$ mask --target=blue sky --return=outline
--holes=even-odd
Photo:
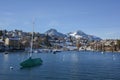
[[[54,28],[63,33],[67,33],[72,31],[81,30],[86,33],[98,36],[102,38],[120,38],[120,4],[120,0],[0,0],[0,28],[10,30],[16,29],[20,29],[26,31],[31,31],[33,18],[35,18],[35,31],[42,33],[51,28]]]

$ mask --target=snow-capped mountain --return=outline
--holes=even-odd
[[[75,38],[78,39],[76,38],[81,38],[89,40],[101,40],[101,38],[91,35],[89,35],[80,30],[73,32],[71,32],[66,35],[57,31],[56,29],[50,29],[43,34],[48,35],[51,37],[60,37],[65,38],[66,36],[70,36]]]
[[[72,32],[68,33],[68,35],[76,38],[86,38],[87,36],[88,35],[83,32],[79,30],[75,32]]]
[[[101,40],[101,38],[91,35],[89,35],[80,30],[79,30],[75,32],[71,32],[66,35],[74,37],[77,39],[78,38],[82,38],[90,40]]]
[[[50,36],[53,37],[64,37],[62,38],[66,37],[66,35],[57,31],[56,29],[51,29],[47,31],[46,30],[45,34]]]
[[[88,35],[89,40],[98,40],[96,41],[103,40],[99,37],[97,37],[93,35]]]

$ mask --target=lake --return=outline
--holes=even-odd
[[[19,52],[6,54],[2,53],[0,53],[0,80],[120,80],[120,53],[115,53],[107,52],[102,54],[101,52],[79,51],[81,52],[73,51],[66,51],[64,52],[60,52],[56,54],[48,53],[35,53],[34,52],[33,57],[39,57],[43,60],[43,64],[39,66],[31,68],[20,69],[20,67],[19,63],[24,60],[28,58],[28,54],[27,53]],[[10,67],[13,67],[13,69],[10,69]]]

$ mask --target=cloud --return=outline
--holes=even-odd
[[[106,38],[113,39],[119,39],[120,37],[120,32],[109,32],[105,34]]]
[[[59,25],[60,24],[56,21],[51,21],[48,25],[48,26],[53,27],[58,27]]]
[[[14,25],[12,24],[16,23],[16,19],[14,17],[14,13],[6,11],[2,12],[1,10],[0,17],[0,26],[4,27],[7,26]]]
[[[110,33],[106,33],[106,35],[116,35],[120,34],[120,32],[108,32]]]
[[[3,11],[1,11],[0,15],[1,17],[6,16],[13,16],[16,15],[12,12],[6,11],[1,12]]]
[[[15,14],[11,12],[5,12],[4,15],[11,16],[13,16]]]

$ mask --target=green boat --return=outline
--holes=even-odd
[[[25,67],[34,67],[35,66],[41,65],[43,61],[42,60],[41,58],[32,58],[32,52],[33,52],[32,47],[33,47],[33,33],[34,31],[32,32],[31,49],[29,54],[29,58],[27,59],[26,60],[20,63],[20,66],[22,66],[22,68],[25,68]],[[33,23],[34,24],[34,23]],[[34,27],[34,26],[33,27]],[[34,29],[33,29],[34,30]]]
[[[32,67],[36,66],[41,65],[43,61],[42,62],[41,58],[36,58],[32,59],[30,56],[30,58],[20,63],[21,66],[24,67]]]

